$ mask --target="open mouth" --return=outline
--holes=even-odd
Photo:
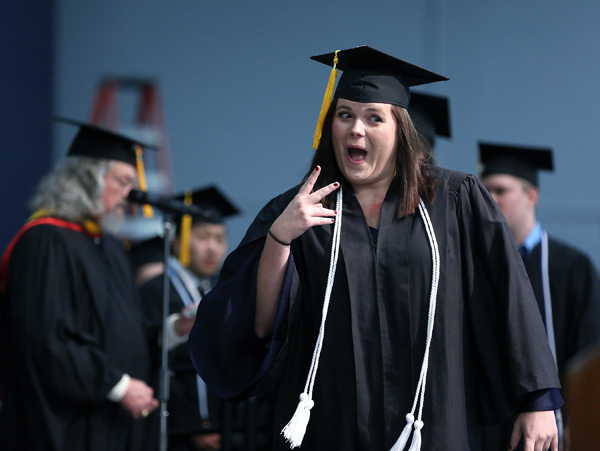
[[[348,154],[349,158],[352,162],[359,163],[365,160],[367,153],[366,149],[355,147],[348,147]]]

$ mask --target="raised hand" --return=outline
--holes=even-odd
[[[323,207],[321,200],[340,187],[338,182],[332,183],[312,193],[311,192],[321,172],[321,168],[317,166],[303,185],[298,193],[279,217],[273,224],[270,231],[281,241],[288,243],[302,235],[305,231],[311,227],[333,223],[337,212]]]
[[[255,326],[255,330],[258,337],[265,337],[272,331],[281,288],[290,253],[289,243],[303,234],[308,228],[333,223],[336,214],[334,210],[324,208],[320,201],[339,187],[339,183],[335,182],[311,193],[315,183],[322,169],[317,166],[294,198],[273,224],[270,231],[270,236],[267,237],[258,267]]]

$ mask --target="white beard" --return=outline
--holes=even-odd
[[[111,211],[103,216],[100,220],[99,223],[101,229],[104,233],[108,233],[114,235],[118,234],[123,224],[124,220],[124,216],[122,213]]]

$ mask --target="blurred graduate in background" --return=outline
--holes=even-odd
[[[564,243],[550,237],[536,217],[536,208],[540,194],[538,174],[540,170],[551,172],[554,168],[552,150],[547,148],[537,148],[481,142],[479,146],[480,160],[483,166],[482,181],[504,214],[513,234],[533,288],[551,349],[558,368],[561,381],[565,380],[567,366],[576,355],[590,346],[600,342],[600,281],[596,271],[587,255]],[[501,429],[489,430],[488,438],[490,447],[499,440],[496,434],[502,434]],[[563,418],[562,411],[556,411],[559,433],[568,423],[568,418]],[[510,421],[507,421],[503,433],[505,442],[510,436]]]

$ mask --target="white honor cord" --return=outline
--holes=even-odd
[[[548,235],[545,229],[542,233],[541,251],[542,269],[542,279],[545,316],[545,322],[547,335],[550,347],[556,364],[557,362],[555,337],[553,321],[553,316],[549,277],[549,268],[548,257],[549,253],[548,240]],[[562,439],[564,432],[564,424],[561,409],[557,409],[555,413],[560,441]]]
[[[324,336],[326,319],[338,260],[341,228],[342,220],[342,202],[343,196],[341,184],[337,194],[336,209],[337,213],[333,233],[331,258],[322,314],[322,319],[316,345],[313,353],[311,365],[306,383],[297,408],[290,422],[285,426],[281,432],[292,449],[301,445],[310,417],[310,411],[314,404],[312,398],[312,394],[320,357]]]
[[[421,448],[421,430],[424,424],[421,419],[424,402],[425,390],[428,367],[428,360],[434,324],[436,306],[437,292],[440,274],[440,256],[434,229],[422,199],[420,199],[419,210],[425,226],[430,245],[432,256],[432,282],[429,307],[427,329],[426,346],[421,370],[416,392],[411,411],[406,416],[407,423],[399,438],[393,446],[390,451],[403,451],[407,443],[414,425],[414,430],[413,439],[409,451],[419,451]],[[413,420],[417,404],[419,404],[418,421]]]
[[[338,259],[342,218],[342,187],[340,186],[336,202],[337,216],[333,236],[331,259],[320,328],[304,392],[300,396],[300,401],[290,422],[283,428],[282,433],[292,449],[301,445],[310,417],[310,411],[313,406],[312,393],[318,367],[319,358],[324,337],[326,318]],[[440,270],[440,262],[438,246],[433,228],[428,213],[422,200],[420,199],[419,210],[424,223],[430,244],[432,254],[433,268],[432,285],[428,318],[426,346],[422,368],[411,413],[407,414],[407,425],[391,451],[401,451],[408,440],[414,422],[415,434],[409,451],[420,451],[421,437],[420,430],[423,426],[421,419],[424,400],[426,378],[428,366],[428,358],[434,322],[437,292]],[[419,399],[420,403],[418,422],[414,421],[414,413]]]
[[[545,322],[547,335],[550,346],[555,362],[557,363],[555,338],[553,322],[553,318],[551,296],[549,278],[548,253],[548,235],[545,229],[542,233],[541,255],[542,265],[542,274],[543,296],[544,300]]]

